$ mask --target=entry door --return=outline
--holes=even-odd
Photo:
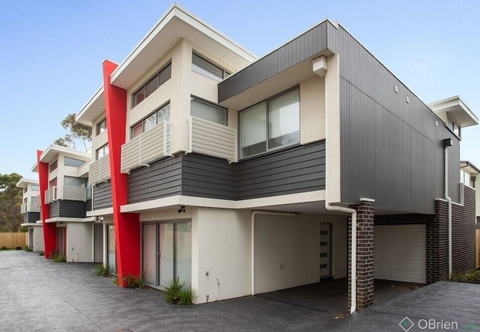
[[[57,251],[58,255],[66,255],[66,227],[58,227],[57,229],[56,227],[57,243]]]
[[[33,249],[33,240],[34,232],[33,228],[29,228],[29,248]]]
[[[115,241],[115,232],[114,225],[108,225],[107,240],[107,263],[109,266],[111,274],[112,273],[116,274],[116,262]]]
[[[332,272],[331,267],[331,224],[322,223],[320,226],[320,278],[331,276]]]

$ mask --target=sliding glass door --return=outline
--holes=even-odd
[[[107,234],[107,265],[109,266],[110,270],[111,273],[116,274],[116,259],[115,238],[115,230],[114,225],[108,225],[107,228],[108,229]]]
[[[165,287],[167,283],[177,277],[189,287],[191,283],[191,254],[192,250],[191,241],[191,222],[178,221],[180,222],[159,222],[143,225],[143,270],[146,275],[146,280],[148,284],[155,286]]]

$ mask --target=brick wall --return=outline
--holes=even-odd
[[[434,215],[414,214],[393,214],[389,215],[375,215],[374,221],[375,225],[400,225],[421,224],[426,224],[434,219]]]
[[[440,280],[448,279],[448,205],[446,201],[440,200],[436,200],[435,205],[435,215],[433,220],[427,223],[426,231],[427,235],[426,243],[427,247],[427,284],[430,284]]]

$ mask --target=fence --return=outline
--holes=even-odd
[[[13,248],[20,247],[23,249],[24,246],[27,245],[27,239],[28,233],[24,233],[23,232],[19,233],[0,233],[0,248],[2,247]]]

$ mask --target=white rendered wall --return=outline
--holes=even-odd
[[[250,294],[250,211],[241,211],[205,208],[199,208],[197,218],[192,221],[192,245],[193,249],[192,262],[192,285],[197,291],[197,303],[204,303],[209,296],[209,302],[248,295]],[[217,278],[220,283],[217,287]]]
[[[67,228],[66,250],[67,262],[92,262],[92,223],[68,223]]]
[[[348,221],[347,217],[341,216],[323,216],[322,214],[321,218],[322,222],[332,222],[332,248],[333,252],[332,255],[333,259],[332,263],[333,273],[334,279],[347,277],[348,269],[347,261],[348,257]]]
[[[300,112],[301,144],[306,144],[323,139],[325,139],[325,78],[323,77],[314,76],[300,83]]]
[[[44,251],[44,244],[43,231],[43,227],[33,227],[33,251]]]

